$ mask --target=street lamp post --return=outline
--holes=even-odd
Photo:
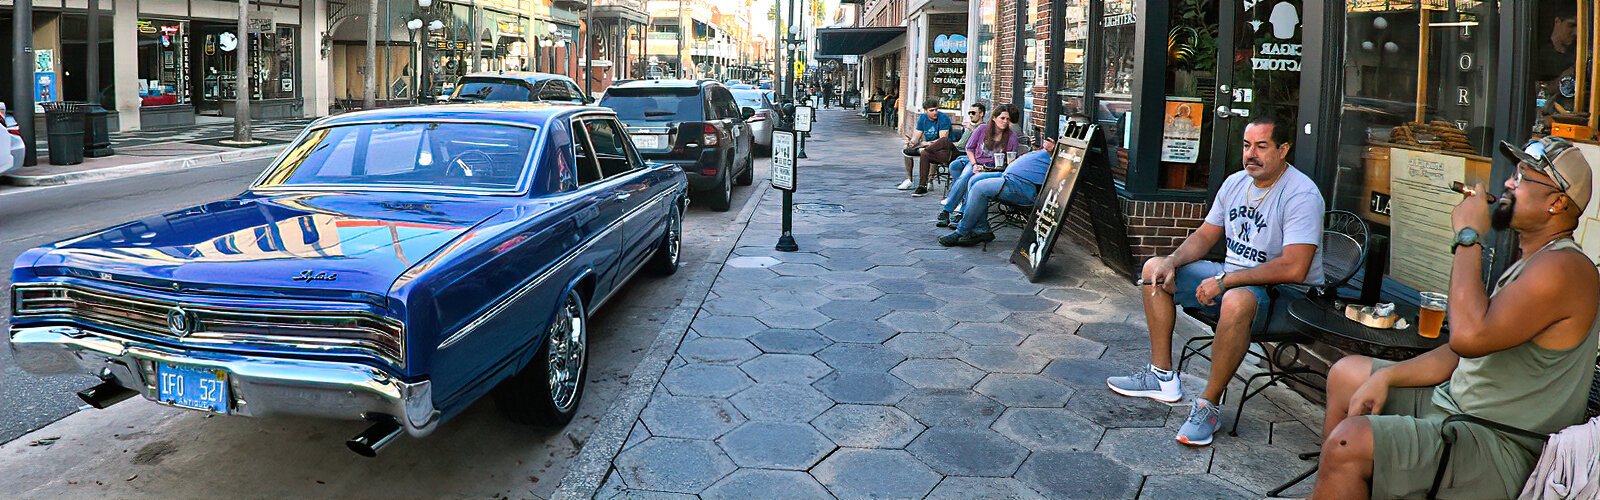
[[[414,99],[419,100],[428,96],[424,90],[429,86],[428,73],[429,59],[426,52],[430,33],[443,28],[443,23],[437,19],[431,19],[425,22],[423,18],[430,17],[432,0],[416,0],[418,9],[413,11],[416,16],[407,21],[408,36],[412,44],[412,50],[409,51],[416,81],[413,91]],[[419,65],[418,61],[419,56],[422,61]],[[423,31],[425,25],[427,30]]]

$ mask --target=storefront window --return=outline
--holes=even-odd
[[[1542,0],[1533,3],[1537,6],[1530,31],[1532,40],[1529,57],[1532,71],[1527,77],[1532,91],[1534,114],[1531,121],[1531,134],[1511,134],[1519,139],[1549,135],[1571,140],[1585,153],[1592,166],[1600,166],[1600,144],[1595,133],[1600,128],[1600,73],[1594,59],[1600,48],[1600,36],[1597,32],[1596,17],[1600,4],[1595,0]],[[1600,258],[1600,218],[1592,209],[1580,223],[1574,235],[1592,258]]]
[[[1454,181],[1490,183],[1495,67],[1493,63],[1496,1],[1395,1],[1365,0],[1347,3],[1344,44],[1343,98],[1336,184],[1332,193],[1332,207],[1355,212],[1367,220],[1376,234],[1388,234],[1392,250],[1388,271],[1393,280],[1421,291],[1446,291],[1451,261],[1447,243],[1451,238],[1450,211],[1461,199],[1448,188]]]
[[[1064,44],[1060,66],[1061,76],[1061,88],[1058,92],[1061,100],[1061,119],[1076,113],[1085,112],[1085,54],[1088,43],[1088,0],[1066,0],[1065,5],[1065,23]]]
[[[977,62],[974,82],[976,86],[976,98],[979,102],[993,103],[995,63],[996,44],[995,37],[996,27],[996,0],[979,0],[979,17],[976,29],[975,43]]]
[[[296,29],[291,27],[277,27],[274,31],[252,34],[252,55],[256,80],[252,85],[256,89],[252,94],[265,99],[286,99],[296,97],[296,55],[295,51]]]
[[[138,20],[138,90],[142,106],[146,107],[185,104],[189,103],[188,56],[186,23],[179,21],[153,20]]]
[[[1100,51],[1105,59],[1105,73],[1097,96],[1098,108],[1092,115],[1107,138],[1108,145],[1113,151],[1113,173],[1118,179],[1127,180],[1129,152],[1132,142],[1129,125],[1133,119],[1132,90],[1136,49],[1136,29],[1139,21],[1134,0],[1109,0],[1103,4],[1104,13],[1100,21],[1104,50]]]
[[[960,109],[967,87],[966,68],[967,70],[966,17],[961,14],[933,14],[928,17],[929,32],[926,67],[927,80],[925,95],[940,101],[940,107],[948,109]]]
[[[1160,187],[1164,189],[1198,191],[1206,191],[1212,166],[1210,139],[1217,120],[1207,119],[1216,104],[1218,10],[1208,0],[1175,0],[1171,5],[1169,22],[1172,27],[1167,38],[1166,86],[1161,157]]]

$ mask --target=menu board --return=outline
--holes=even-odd
[[[1450,189],[1452,183],[1466,180],[1466,159],[1459,156],[1392,148],[1390,155],[1390,171],[1391,248],[1405,250],[1390,253],[1390,277],[1420,291],[1444,292],[1448,290],[1452,260],[1450,245],[1454,237],[1451,221],[1451,211],[1462,201],[1462,196]]]

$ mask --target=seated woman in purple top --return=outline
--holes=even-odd
[[[963,172],[952,172],[956,177],[951,183],[951,190],[937,219],[936,226],[945,227],[950,225],[951,213],[955,211],[966,197],[966,193],[970,182],[998,174],[995,168],[996,155],[1019,150],[1020,144],[1020,132],[1014,127],[1021,118],[1021,112],[1015,105],[1003,104],[995,108],[990,120],[971,132],[971,138],[966,145],[967,156],[970,160],[971,168]]]

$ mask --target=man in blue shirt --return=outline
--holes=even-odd
[[[977,174],[971,178],[964,207],[965,213],[955,231],[938,239],[942,246],[970,246],[994,240],[995,236],[989,226],[987,212],[989,203],[995,199],[1021,205],[1032,205],[1049,171],[1056,143],[1052,140],[1046,140],[1042,148],[1028,153],[1018,158],[1003,172],[988,172]]]
[[[911,189],[913,185],[913,160],[921,158],[920,175],[916,179],[914,196],[919,197],[927,194],[927,187],[932,163],[949,163],[954,152],[954,145],[949,139],[953,124],[952,120],[939,110],[939,103],[938,99],[928,98],[923,104],[924,113],[918,115],[916,126],[917,132],[907,138],[907,146],[904,151],[906,155],[905,163],[906,179],[897,188],[901,190]]]

